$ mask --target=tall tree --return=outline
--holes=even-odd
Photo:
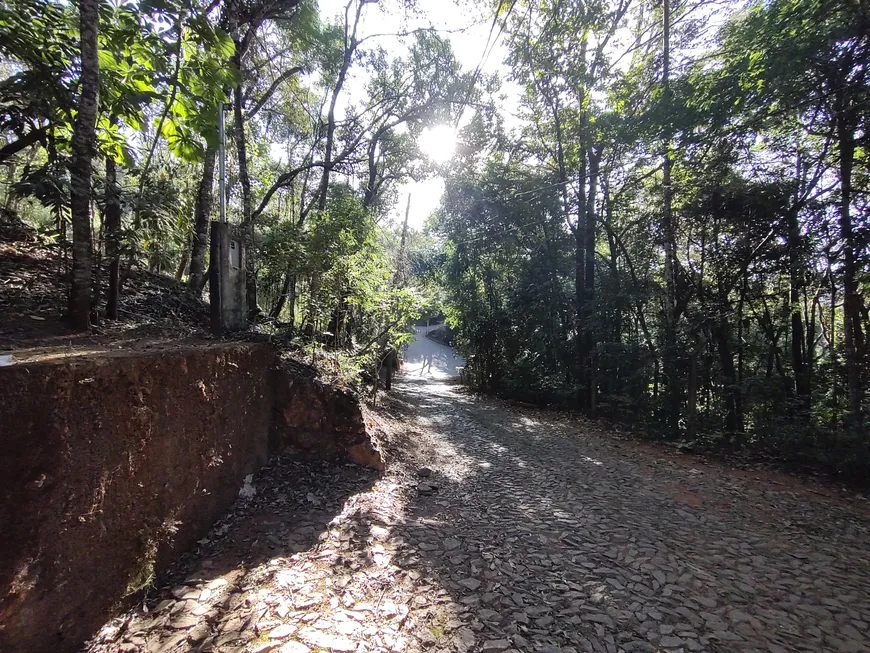
[[[99,21],[99,0],[79,0],[80,67],[79,94],[75,123],[72,139],[72,156],[69,163],[71,198],[70,202],[73,237],[73,262],[69,309],[75,328],[86,331],[90,325],[92,294],[92,273],[91,192],[92,162],[96,147],[96,122],[98,110],[99,86],[99,66],[98,43]]]
[[[119,308],[120,294],[121,240],[121,228],[122,210],[116,162],[112,156],[107,156],[105,162],[105,183],[104,214],[106,237],[106,258],[109,264],[109,279],[106,312],[106,318],[117,321]]]
[[[671,89],[670,72],[671,50],[671,0],[663,0],[662,23],[662,91],[665,132],[662,144],[662,183],[663,205],[661,225],[661,237],[663,242],[664,256],[665,298],[663,321],[664,325],[664,341],[662,349],[664,357],[663,367],[667,385],[667,397],[666,408],[669,426],[674,433],[678,432],[679,425],[681,393],[680,382],[677,360],[677,294],[676,283],[677,275],[676,232],[673,209],[672,156],[672,137],[670,133],[671,107]]]
[[[206,280],[205,258],[208,245],[209,224],[213,203],[214,171],[218,152],[212,147],[207,147],[202,166],[202,171],[196,194],[194,208],[194,220],[189,272],[188,285],[193,292],[197,294],[201,293]]]

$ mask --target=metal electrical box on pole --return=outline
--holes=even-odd
[[[214,335],[220,335],[225,332],[247,329],[245,246],[242,229],[236,225],[228,225],[226,211],[226,139],[224,117],[224,105],[221,101],[218,106],[219,152],[219,202],[220,212],[219,221],[211,223],[210,265],[209,269],[211,328]]]

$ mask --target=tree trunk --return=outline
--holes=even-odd
[[[829,362],[831,370],[831,409],[832,420],[830,428],[833,433],[837,425],[837,409],[839,402],[838,359],[836,347],[836,308],[837,286],[830,261],[829,260],[828,271],[831,298],[830,301],[830,311],[829,315],[830,323]]]
[[[611,285],[611,303],[613,310],[611,326],[609,336],[610,342],[622,347],[623,316],[621,282],[619,276],[618,248],[612,229],[612,206],[610,200],[608,187],[605,180],[602,189],[607,238],[608,238],[610,285]],[[611,361],[611,366],[606,378],[602,380],[602,390],[609,394],[618,394],[623,392],[623,384],[624,368],[622,355]]]
[[[93,294],[91,302],[92,307],[91,316],[91,321],[93,326],[99,326],[101,317],[98,308],[102,300],[101,296],[102,290],[102,269],[106,242],[105,215],[103,215],[99,229],[96,233],[96,242],[92,244],[92,252],[94,256],[92,263],[93,277],[92,282]],[[93,234],[95,227],[93,221],[93,216],[97,215],[98,209],[96,203],[92,201],[91,210],[92,221],[91,228]]]
[[[599,172],[599,167],[601,152],[590,145],[588,149],[588,191],[586,199],[584,232],[585,260],[584,291],[584,308],[585,312],[584,321],[584,347],[586,374],[588,385],[589,414],[594,416],[597,396],[594,348],[595,350],[595,336],[593,324],[593,305],[595,298],[595,259],[597,219],[596,206]]]
[[[327,330],[332,333],[332,346],[337,349],[341,347],[342,341],[343,326],[345,321],[345,293],[343,283],[339,282],[339,292],[336,304],[331,314],[329,325]]]
[[[183,278],[188,266],[189,261],[190,249],[191,249],[189,245],[185,244],[185,246],[181,252],[179,262],[174,276],[175,276],[176,281],[181,281]]]
[[[584,258],[585,253],[583,232],[578,226],[575,235],[574,257],[575,269],[575,372],[574,376],[578,389],[585,379],[585,373],[584,328],[583,320],[585,295],[584,284],[585,273]],[[582,405],[582,396],[578,395],[578,405]]]
[[[729,337],[730,329],[726,315],[726,307],[721,305],[719,311],[721,316],[714,330],[725,386],[723,390],[726,411],[725,422],[726,431],[731,435],[739,431],[738,410],[738,381]]]
[[[380,134],[376,133],[371,140],[367,150],[368,172],[368,180],[364,191],[363,208],[368,209],[375,203],[376,195],[377,175],[378,171],[376,155]]]
[[[214,171],[216,160],[216,151],[212,148],[208,148],[205,153],[202,175],[197,192],[194,211],[194,231],[190,259],[190,267],[188,285],[192,292],[199,295],[202,291],[206,279],[205,270],[205,256],[208,246],[209,225],[213,203],[213,191]]]
[[[809,314],[805,319],[806,324],[805,349],[806,357],[807,377],[810,388],[812,388],[815,369],[816,329],[818,302],[818,290],[810,303]],[[804,304],[808,301],[805,290]]]
[[[241,84],[234,89],[234,136],[237,152],[239,179],[242,191],[242,222],[244,231],[246,272],[246,299],[249,316],[254,317],[259,313],[257,302],[257,284],[255,258],[254,235],[254,227],[252,219],[252,208],[251,187],[248,166],[243,111],[242,113],[243,94]],[[241,71],[241,63],[237,60],[236,64]],[[237,52],[240,47],[237,42]]]
[[[578,388],[578,406],[583,407],[588,394],[584,397],[582,389],[587,380],[587,368],[586,361],[587,357],[585,337],[585,322],[586,312],[585,308],[586,290],[585,274],[586,236],[585,222],[586,218],[586,156],[580,158],[580,168],[578,178],[578,216],[576,228],[574,233],[575,281],[575,308],[576,312],[575,321],[576,328],[575,341],[575,382]]]
[[[689,354],[688,368],[687,389],[686,426],[686,439],[691,442],[697,437],[698,430],[697,409],[697,392],[698,386],[697,361],[699,352],[703,346],[699,344],[695,346]]]
[[[612,277],[613,293],[615,298],[613,323],[611,335],[612,343],[622,344],[623,312],[621,281],[619,277],[618,246],[612,228],[612,204],[610,199],[609,190],[605,176],[605,182],[602,189],[608,242],[610,271]]]
[[[798,219],[798,212],[796,207],[789,210],[787,217],[788,223],[788,246],[790,285],[791,339],[791,347],[792,365],[795,377],[795,391],[804,408],[808,409],[810,402],[810,391],[808,371],[806,362],[804,328],[801,310],[801,292],[803,283],[799,253],[801,237]]]
[[[666,406],[666,419],[674,437],[679,428],[681,396],[676,346],[676,240],[673,216],[673,198],[671,174],[672,162],[670,151],[670,127],[666,126],[667,133],[663,145],[663,188],[664,204],[662,224],[662,235],[664,242],[664,267],[666,291],[666,302],[664,320],[663,370],[667,385]],[[670,89],[669,81],[670,55],[670,0],[664,0],[663,29],[663,83],[665,106],[665,119],[670,120]]]
[[[110,156],[105,161],[106,180],[105,195],[105,220],[107,260],[109,267],[108,291],[106,311],[106,319],[118,320],[118,308],[120,292],[120,239],[121,215],[120,192],[117,179],[117,168],[115,160]]]
[[[327,115],[326,136],[323,171],[318,191],[317,209],[322,210],[326,209],[329,183],[333,163],[332,159],[333,155],[336,127],[336,120],[335,115],[338,98],[342,90],[353,59],[353,54],[357,46],[356,39],[356,34],[360,19],[363,3],[359,3],[357,10],[356,18],[349,42],[346,37],[344,54],[342,63],[332,95]]]
[[[736,395],[737,431],[742,434],[745,428],[743,394],[745,371],[744,332],[744,311],[747,293],[748,293],[748,275],[744,274],[742,278],[737,310],[737,363],[736,378],[737,382]]]
[[[271,318],[278,320],[287,300],[291,285],[295,285],[295,275],[292,274],[290,265],[287,270],[284,277],[282,288],[274,307],[270,313]]]
[[[16,195],[13,191],[13,187],[15,183],[16,175],[16,168],[15,159],[6,163],[6,168],[7,172],[6,177],[7,180],[3,205],[8,210],[15,210],[14,202]]]
[[[297,290],[297,275],[294,274],[291,279],[287,301],[288,309],[288,322],[292,330],[295,329]]]
[[[303,316],[303,322],[302,327],[305,334],[309,336],[313,336],[316,325],[316,312],[319,294],[322,281],[322,271],[313,271],[309,278],[309,294],[308,303]]]
[[[837,133],[839,149],[840,205],[840,227],[843,244],[843,261],[844,295],[843,305],[844,343],[849,421],[852,426],[858,426],[861,422],[863,391],[861,380],[861,354],[863,347],[863,334],[860,313],[860,300],[856,276],[855,241],[851,216],[852,178],[855,150],[854,125],[847,115],[847,110],[841,93],[838,98],[837,107]]]
[[[69,312],[75,327],[82,331],[89,329],[92,298],[92,242],[90,205],[91,193],[92,159],[95,151],[96,137],[95,127],[98,108],[99,74],[98,48],[99,12],[99,0],[79,0],[80,26],[81,75],[79,83],[80,94],[72,139],[72,155],[69,166],[71,189],[71,214],[73,237],[73,255],[72,280],[69,301]]]

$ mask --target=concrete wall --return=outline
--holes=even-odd
[[[52,651],[73,649],[100,627],[114,606],[147,582],[210,528],[212,522],[233,503],[244,476],[257,470],[267,460],[274,405],[275,353],[263,344],[237,344],[129,355],[99,355],[0,367],[0,563],[0,651]]]

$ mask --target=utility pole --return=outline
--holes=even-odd
[[[226,139],[224,113],[224,104],[221,100],[218,104],[219,153],[219,219],[221,223],[226,223]]]
[[[404,220],[400,243],[400,247],[398,257],[395,281],[395,285],[398,286],[405,282],[405,251],[407,236],[409,215],[411,199],[411,194],[409,193],[408,195]]]
[[[218,102],[219,153],[219,202],[220,212],[219,221],[211,223],[210,263],[209,271],[211,327],[213,334],[219,336],[228,331],[235,331],[247,328],[246,287],[245,270],[246,256],[244,242],[238,226],[228,224],[227,219],[226,194],[226,139],[223,102]]]
[[[401,237],[400,248],[400,252],[403,253],[404,251],[406,241],[410,208],[411,196],[410,192],[408,195],[405,214],[403,228]]]

